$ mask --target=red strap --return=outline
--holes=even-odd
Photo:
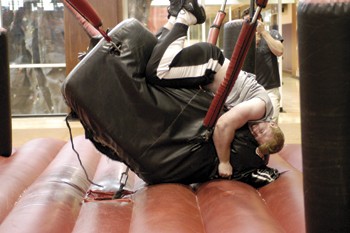
[[[101,27],[102,25],[102,21],[90,3],[85,0],[63,0],[67,3],[73,7],[76,12],[77,12],[89,22],[94,27],[98,30],[101,35],[105,38],[107,42],[111,42],[111,39],[104,30],[103,31]]]
[[[71,11],[81,25],[82,25],[84,29],[90,37],[94,37],[100,35],[100,33],[97,29],[93,27],[93,25],[88,22],[74,7],[65,0],[63,2],[66,7]]]
[[[96,190],[89,190],[86,195],[84,199],[84,202],[93,202],[110,200],[114,201],[125,202],[132,202],[130,196],[135,193],[132,191],[128,191],[124,190],[122,197],[118,199],[113,199],[115,192],[110,191]]]
[[[85,0],[64,0],[69,4],[81,15],[87,20],[96,28],[98,28],[102,26],[102,22],[100,18],[97,13],[91,5],[90,3]]]
[[[208,37],[207,42],[216,45],[217,43],[217,41],[222,23],[226,15],[225,9],[227,0],[223,0],[222,6],[221,7],[219,11],[218,11],[213,23],[210,28],[208,35]]]
[[[265,8],[268,2],[268,0],[256,0],[256,4],[258,7]]]
[[[211,27],[209,31],[208,36],[207,42],[216,45],[217,43],[217,41],[221,26],[224,19],[226,15],[227,14],[223,11],[218,11],[218,12]]]
[[[203,125],[210,128],[214,126],[224,105],[226,99],[231,90],[234,85],[242,67],[250,46],[255,34],[256,23],[252,24],[247,20],[244,22],[236,44],[234,48],[226,74],[224,81],[221,84],[212,102],[206,115],[204,120]]]

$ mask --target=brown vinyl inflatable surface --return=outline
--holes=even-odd
[[[0,194],[0,233],[27,233],[97,232],[101,233],[106,232],[167,233],[171,232],[182,233],[254,232],[291,232],[300,233],[305,232],[304,208],[300,145],[286,145],[282,152],[271,156],[269,165],[284,172],[278,180],[258,190],[238,181],[219,180],[191,186],[176,184],[166,184],[146,186],[144,182],[131,172],[125,188],[136,192],[117,200],[99,200],[88,198],[87,193],[92,190],[110,191],[115,192],[118,188],[121,175],[125,170],[125,165],[109,159],[98,152],[91,143],[82,136],[74,137],[74,145],[79,154],[89,177],[104,188],[90,185],[69,142],[46,138],[33,140],[14,150],[10,158],[0,157],[0,179],[2,183],[2,190]]]

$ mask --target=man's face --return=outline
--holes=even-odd
[[[253,124],[249,126],[250,131],[258,143],[261,145],[269,141],[273,138],[274,134],[272,130],[273,127],[276,127],[276,124],[273,122],[258,122],[260,123]]]

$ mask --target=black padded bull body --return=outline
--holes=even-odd
[[[158,40],[135,19],[128,19],[116,26],[109,34],[113,41],[120,47],[120,51],[111,53],[107,42],[102,40],[94,47],[69,75],[63,86],[62,91],[67,103],[78,116],[85,129],[86,135],[102,153],[114,160],[122,161],[146,182],[150,184],[170,182],[177,182],[187,184],[207,181],[216,177],[218,161],[212,140],[205,137],[207,130],[202,123],[212,99],[213,95],[201,89],[176,89],[153,86],[146,83],[144,76],[145,67],[155,45]],[[249,170],[264,166],[265,162],[255,155],[256,142],[246,126],[237,131],[231,152],[231,162],[235,164],[235,177]]]

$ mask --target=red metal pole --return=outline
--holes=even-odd
[[[89,2],[85,0],[66,0],[67,3],[73,7],[76,11],[96,28],[106,40],[108,42],[112,42],[111,38],[109,37],[105,31],[101,28],[102,26],[102,20]],[[112,44],[115,46],[113,43]]]
[[[100,35],[101,35],[99,31],[84,17],[69,3],[68,4],[67,0],[63,0],[65,7],[67,7],[74,16],[82,26],[86,32],[90,37],[94,37]]]
[[[234,85],[240,71],[243,65],[246,56],[253,38],[254,38],[256,26],[256,23],[251,24],[249,21],[244,21],[243,25],[236,44],[233,52],[231,57],[231,61],[227,70],[225,78],[218,89],[206,115],[204,120],[203,125],[210,128],[214,126],[217,120],[224,105],[226,99],[231,90]]]
[[[217,41],[222,23],[226,15],[225,10],[227,0],[224,0],[224,1],[214,20],[213,24],[211,26],[209,31],[208,36],[207,42],[216,45],[217,43]]]
[[[239,73],[241,70],[245,59],[255,34],[256,25],[258,16],[263,8],[266,7],[267,0],[257,0],[257,9],[252,19],[246,20],[243,23],[242,28],[232,54],[230,61],[229,67],[228,67],[224,81],[221,84],[211,104],[203,122],[204,127],[212,128],[215,124],[218,118],[223,107],[227,97],[235,83]]]

